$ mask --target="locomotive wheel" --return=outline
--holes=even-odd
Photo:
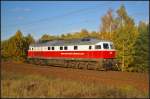
[[[72,61],[71,64],[71,68],[74,68],[75,70],[76,62]]]
[[[99,63],[100,62],[96,62],[94,67],[96,68],[93,70],[101,70],[102,69]]]
[[[47,60],[40,60],[40,64],[43,65],[47,65]]]
[[[39,61],[39,65],[44,65],[43,62],[44,61],[40,59]]]
[[[81,64],[83,63],[79,62],[78,70],[79,69],[83,68],[81,66]]]
[[[71,68],[75,68],[75,62],[71,61],[73,62],[70,62],[70,66]]]
[[[79,64],[81,63],[77,62],[76,61],[75,69],[78,69],[79,68]]]
[[[85,62],[80,62],[78,68],[80,69],[84,69],[85,65]]]
[[[39,65],[39,63],[40,63],[38,59],[34,59],[34,63],[37,65]]]
[[[26,62],[30,64],[34,63],[32,61],[34,60],[30,59],[26,59],[28,60]]]
[[[34,59],[29,60],[30,63],[33,64],[34,64]]]
[[[65,67],[65,63],[66,64],[64,60],[61,60],[61,67]]]
[[[88,62],[84,62],[84,68],[83,69],[87,70],[88,68]]]
[[[95,64],[95,62],[88,62],[88,64],[87,69],[92,70],[94,70]]]
[[[44,64],[47,65],[48,65],[48,61],[46,60],[44,60]]]
[[[68,66],[66,67],[71,68],[71,61],[68,61]]]
[[[65,61],[64,67],[67,68],[68,68],[69,62],[67,61]]]

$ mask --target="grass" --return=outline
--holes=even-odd
[[[30,98],[38,98],[36,97],[45,98],[49,97],[52,98],[63,98],[67,97],[72,98],[79,98],[83,97],[94,98],[100,97],[101,98],[148,98],[148,94],[142,93],[131,86],[117,87],[112,86],[108,86],[100,84],[91,83],[91,84],[77,81],[67,80],[62,79],[49,76],[49,77],[33,75],[24,75],[13,73],[8,73],[3,71],[2,73],[1,84],[1,94],[2,98]]]

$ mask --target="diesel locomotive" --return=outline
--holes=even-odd
[[[111,70],[117,66],[118,66],[116,59],[116,51],[114,48],[113,42],[105,40],[100,40],[93,38],[84,38],[80,39],[64,40],[55,40],[42,43],[37,42],[37,43],[32,44],[29,46],[28,55],[28,62],[31,63],[42,65],[56,66],[70,68],[84,69],[103,70]]]

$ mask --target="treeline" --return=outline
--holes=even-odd
[[[35,42],[32,36],[29,34],[27,36],[23,36],[23,35],[20,30],[18,30],[15,35],[11,37],[7,40],[5,40],[1,42],[1,56],[4,60],[5,59],[17,60],[15,61],[19,60],[24,61],[27,57],[27,51],[30,44]]]
[[[135,24],[134,19],[130,16],[128,14],[124,6],[123,5],[116,11],[111,10],[113,9],[109,9],[106,13],[101,19],[100,31],[98,32],[94,31],[90,32],[88,30],[84,29],[83,29],[79,32],[72,33],[68,33],[60,35],[55,36],[48,33],[43,35],[38,41],[39,42],[44,42],[53,40],[64,39],[62,40],[90,37],[100,39],[110,40],[114,42],[115,48],[117,51],[117,58],[122,64],[120,68],[124,71],[137,71],[139,72],[148,71],[149,48],[148,47],[149,41],[148,36],[149,38],[149,24],[145,24],[147,23],[141,21],[138,25]],[[26,59],[27,55],[27,51],[29,44],[34,43],[35,41],[31,35],[23,36],[21,32],[21,31],[18,30],[15,35],[9,38],[8,40],[2,41],[1,46],[2,57],[5,58],[11,57],[11,59]],[[116,16],[113,15],[116,14]]]

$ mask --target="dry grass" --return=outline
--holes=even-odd
[[[99,84],[100,85],[93,83],[90,84],[88,83],[79,82],[75,81],[67,80],[51,77],[45,77],[33,75],[23,75],[11,73],[2,72],[1,85],[1,93],[2,97],[7,97],[16,98],[23,97],[28,98],[28,97],[32,98],[41,97],[45,98],[46,97],[69,97],[71,98],[76,97],[74,98],[83,97],[89,97],[94,98],[98,97],[105,98],[148,98],[148,94],[142,93],[138,91],[134,88],[131,86],[126,86],[118,88],[112,86],[108,86]]]

